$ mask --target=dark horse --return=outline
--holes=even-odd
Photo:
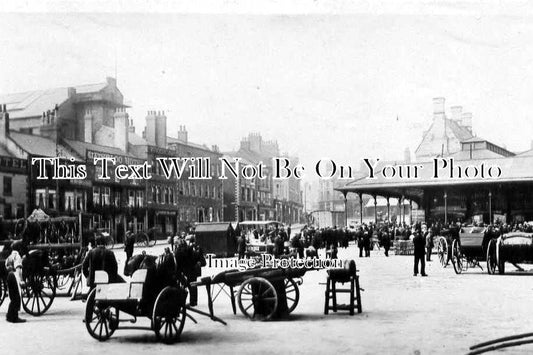
[[[167,251],[159,256],[155,256],[146,254],[140,254],[132,256],[126,265],[124,272],[126,276],[131,276],[137,269],[147,269],[147,274],[143,292],[143,297],[140,305],[141,309],[144,314],[151,314],[153,305],[158,295],[165,287],[170,286],[176,287],[180,284],[183,284],[183,277],[179,275],[176,270],[176,262],[173,254]]]

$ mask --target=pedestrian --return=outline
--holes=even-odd
[[[242,231],[240,236],[238,237],[237,242],[237,246],[238,258],[239,260],[244,258],[245,257],[246,247],[246,242],[245,233],[246,232]]]
[[[421,265],[420,272],[422,276],[428,276],[425,272],[425,247],[426,243],[424,238],[420,230],[415,230],[413,234],[414,236],[413,240],[414,248],[414,276],[418,275],[418,269],[419,262]]]
[[[99,270],[107,272],[109,283],[122,283],[126,281],[118,274],[118,265],[114,253],[105,247],[106,241],[105,237],[101,235],[95,238],[96,247],[90,250],[87,254],[82,264],[82,271],[87,280],[87,286],[92,290],[95,286],[94,279],[95,275],[95,271]]]
[[[372,229],[369,230],[371,231],[365,231],[363,237],[363,241],[365,253],[365,257],[370,257],[370,253],[372,233]]]
[[[429,229],[426,233],[426,238],[425,236],[426,244],[426,261],[431,261],[431,255],[433,246],[434,248],[433,238],[433,234],[431,229]]]
[[[124,250],[126,254],[126,264],[132,256],[134,251],[135,237],[134,233],[132,231],[128,231],[125,238],[124,245]]]
[[[389,233],[385,230],[382,234],[381,240],[381,244],[384,248],[384,252],[386,257],[390,256],[388,255],[390,248],[391,242]]]
[[[189,235],[186,241],[181,241],[176,250],[175,254],[177,266],[177,271],[183,273],[187,280],[189,292],[189,302],[191,307],[197,306],[198,296],[197,286],[192,286],[191,283],[195,282],[200,275],[201,277],[201,270],[202,266],[206,266],[206,261],[201,248],[196,245],[194,236]],[[189,245],[186,244],[188,240]]]
[[[10,254],[6,260],[5,265],[7,273],[7,290],[9,295],[10,301],[6,315],[7,322],[14,323],[22,323],[27,321],[20,318],[18,314],[21,303],[21,295],[19,286],[22,282],[22,258],[16,248],[12,248],[12,243],[9,247],[11,250]]]
[[[363,257],[364,244],[364,240],[363,239],[364,233],[361,227],[360,227],[356,235],[357,242],[359,250],[359,257]]]

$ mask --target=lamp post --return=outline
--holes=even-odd
[[[447,224],[447,194],[448,193],[444,192],[444,223]]]
[[[488,195],[489,199],[489,224],[492,224],[492,206],[491,204],[492,194],[490,190],[489,191]]]

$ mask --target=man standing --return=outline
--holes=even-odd
[[[426,261],[431,261],[431,256],[433,246],[434,248],[433,239],[433,234],[431,229],[428,229],[427,233],[426,231]]]
[[[107,272],[109,283],[119,283],[126,282],[118,274],[118,265],[114,254],[111,250],[107,250],[105,246],[106,241],[104,236],[101,235],[96,238],[96,247],[88,252],[82,264],[82,270],[84,275],[87,279],[87,285],[92,290],[95,285],[94,283],[95,271],[102,270]]]
[[[239,260],[244,258],[245,257],[246,247],[246,238],[244,234],[246,232],[242,231],[241,232],[241,233],[237,240],[237,246],[238,258]]]
[[[24,323],[26,320],[19,318],[18,313],[20,309],[21,299],[19,284],[22,279],[22,259],[18,251],[14,249],[12,249],[11,253],[5,262],[5,265],[7,273],[7,285],[10,301],[6,316],[6,320],[11,323]]]
[[[425,253],[425,239],[422,234],[420,230],[415,230],[414,233],[413,243],[414,245],[414,276],[418,276],[418,266],[420,261],[421,267],[420,271],[422,276],[427,276],[425,272],[425,257],[424,259]]]
[[[133,232],[132,231],[128,231],[125,238],[124,245],[124,250],[126,254],[126,264],[132,256],[134,251],[135,240],[135,236]]]
[[[381,240],[381,244],[384,248],[385,255],[386,257],[390,256],[388,254],[390,248],[391,242],[389,233],[387,229],[385,229],[382,234]]]

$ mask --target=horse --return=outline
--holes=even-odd
[[[150,255],[144,253],[132,256],[126,264],[124,271],[125,276],[131,276],[136,270],[143,269],[147,269],[147,275],[145,280],[142,300],[140,304],[142,312],[147,314],[152,311],[152,307],[158,295],[165,287],[170,286],[176,287],[180,284],[183,284],[183,277],[177,273],[176,262],[173,254],[168,249],[164,253],[158,256]]]

